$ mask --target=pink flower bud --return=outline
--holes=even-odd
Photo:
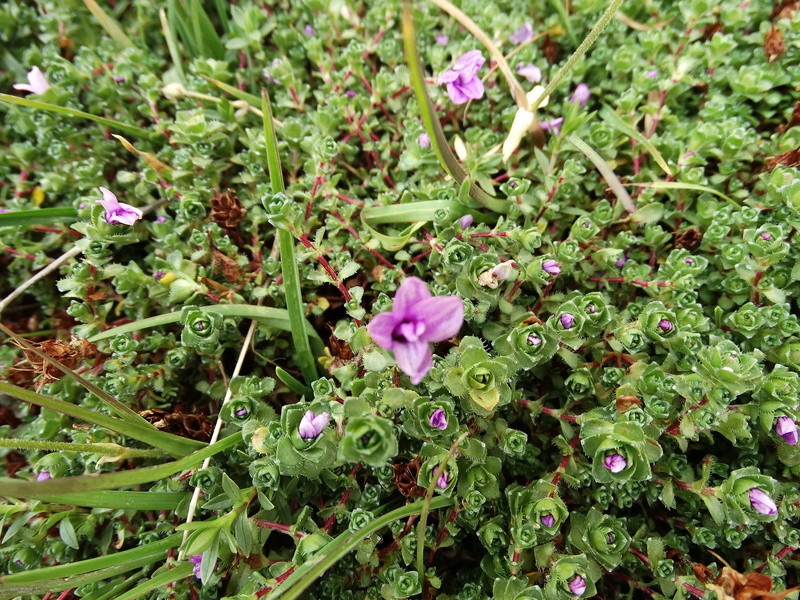
[[[613,473],[618,473],[624,470],[627,466],[627,462],[625,458],[621,455],[616,453],[604,457],[603,463],[606,468]]]
[[[770,496],[757,487],[752,487],[748,492],[750,503],[753,509],[757,512],[764,515],[773,515],[777,514],[777,506]]]
[[[776,420],[775,427],[775,432],[788,444],[793,446],[798,444],[798,427],[794,420],[786,416],[781,416]]]

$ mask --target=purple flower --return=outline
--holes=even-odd
[[[240,418],[244,417],[248,414],[248,410],[246,408],[242,408],[236,411],[235,410],[235,415]]]
[[[764,515],[773,515],[777,514],[777,507],[774,501],[764,492],[756,487],[754,487],[749,489],[748,493],[751,506],[757,512]]]
[[[163,216],[158,216],[155,221],[158,223],[163,223],[167,221],[167,218]]]
[[[471,50],[462,55],[456,62],[453,68],[442,73],[439,77],[437,84],[441,85],[446,84],[448,96],[455,104],[463,104],[471,99],[478,100],[484,95],[484,86],[477,74],[485,62],[480,50]]]
[[[666,319],[662,319],[658,322],[658,326],[662,331],[667,332],[671,331],[673,328],[673,324],[670,320]]]
[[[553,526],[555,522],[555,518],[554,516],[550,514],[546,514],[540,518],[540,521],[542,525],[548,528]]]
[[[159,280],[165,276],[167,272],[163,271],[158,271],[153,274],[154,279]]]
[[[575,321],[575,317],[568,313],[562,313],[560,316],[560,323],[564,329],[571,329],[573,326]]]
[[[543,261],[542,266],[543,270],[550,275],[556,276],[561,273],[561,269],[559,264],[555,260],[550,259]]]
[[[350,90],[346,90],[344,93],[347,97],[352,99],[353,98],[357,95],[355,91]]]
[[[418,136],[417,141],[418,145],[422,147],[426,148],[430,146],[430,138],[428,134],[426,133],[422,133]]]
[[[194,565],[193,570],[194,575],[197,579],[201,578],[200,572],[202,559],[202,555],[201,554],[190,556],[187,560]]]
[[[304,28],[304,32],[309,36],[314,36],[315,32],[314,28],[310,25],[306,24]]]
[[[772,236],[769,232],[765,232],[761,234],[760,235],[761,239],[765,240],[766,241],[771,241],[772,237]]]
[[[686,258],[684,261],[685,264],[690,265],[694,264],[694,259],[690,258]]]
[[[301,439],[309,440],[318,437],[329,421],[329,412],[324,412],[316,416],[310,409],[304,415],[298,427],[298,432]]]
[[[524,77],[531,83],[536,83],[540,82],[542,78],[542,74],[540,69],[536,66],[532,64],[525,64],[517,67],[517,72]]]
[[[438,34],[434,36],[434,39],[437,45],[444,46],[448,44],[449,40],[449,36],[445,34]]]
[[[530,40],[533,36],[533,29],[531,23],[527,22],[521,26],[512,34],[509,37],[509,41],[515,44],[521,44],[526,42]]]
[[[798,428],[794,420],[786,416],[780,416],[776,421],[775,428],[775,432],[788,444],[793,446],[798,444]]]
[[[26,91],[36,94],[43,94],[50,86],[41,70],[35,65],[27,74],[28,84],[20,83],[14,84],[12,87],[17,90]]]
[[[568,586],[571,592],[572,593],[577,596],[582,596],[586,592],[587,586],[584,578],[580,575],[576,575],[568,582]]]
[[[433,297],[425,283],[417,277],[409,277],[401,284],[396,293],[392,310],[376,315],[368,325],[368,330],[373,340],[382,348],[393,351],[398,367],[411,378],[412,383],[418,384],[432,366],[432,354],[429,344],[443,341],[456,335],[463,324],[464,314],[463,302],[459,296],[445,296]]]
[[[52,477],[50,472],[46,471],[40,471],[37,476],[36,481],[39,482],[50,480]]]
[[[624,266],[628,261],[629,260],[627,256],[623,255],[622,257],[615,262],[615,266],[620,267]]]
[[[580,107],[584,106],[588,100],[591,94],[589,87],[584,83],[580,83],[576,88],[571,98],[571,103],[578,103]]]
[[[449,479],[447,473],[443,472],[437,479],[436,485],[440,489],[446,489],[449,485]]]
[[[133,225],[137,220],[141,219],[143,214],[141,210],[125,203],[120,203],[112,192],[106,188],[99,187],[104,199],[99,201],[105,210],[105,219],[107,223],[115,225]]]
[[[115,82],[120,83],[124,83],[126,80],[124,76],[115,76],[114,79]]]
[[[560,127],[563,123],[564,119],[563,117],[559,117],[548,121],[543,121],[539,124],[542,130],[551,130],[554,135],[559,135],[560,131]]]
[[[658,75],[658,71],[656,70],[651,70],[646,73],[646,77],[651,79],[657,77]]]
[[[586,309],[587,313],[592,314],[593,314],[596,312],[596,308],[594,305],[590,305],[586,307]]]
[[[470,227],[474,221],[474,217],[470,214],[466,214],[461,217],[459,221],[460,227],[463,229]]]
[[[627,466],[627,461],[621,454],[615,453],[605,457],[603,461],[604,466],[613,473],[618,473],[624,470]]]
[[[429,425],[440,430],[445,430],[448,426],[448,424],[444,410],[439,408],[432,412],[429,418]]]
[[[528,335],[527,341],[529,344],[535,347],[541,344],[542,343],[542,339],[540,337],[533,335],[529,336]]]

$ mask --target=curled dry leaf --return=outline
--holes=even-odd
[[[70,342],[59,340],[47,340],[43,342],[29,342],[37,349],[69,369],[74,369],[85,359],[95,358],[100,355],[95,345],[86,340],[73,337]],[[33,352],[12,341],[22,349],[25,355],[25,360],[16,363],[12,370],[17,375],[11,375],[11,379],[19,381],[24,380],[20,375],[27,372],[32,379],[40,374],[36,387],[38,392],[45,384],[60,380],[64,374],[52,364],[47,363]]]
[[[765,36],[764,50],[767,58],[770,63],[779,59],[786,50],[783,33],[777,28],[773,26]]]
[[[765,160],[765,166],[767,170],[772,170],[779,166],[796,167],[800,166],[800,147],[775,156],[767,157]]]

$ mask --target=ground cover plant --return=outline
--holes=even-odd
[[[800,3],[790,0],[597,0],[329,1],[10,2],[0,4],[0,268],[0,375],[0,520],[0,598],[82,599],[492,599],[657,598],[778,599],[797,595],[800,534],[798,251],[794,238],[800,218]]]

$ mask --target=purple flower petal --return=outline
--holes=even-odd
[[[406,317],[416,304],[431,297],[431,293],[424,281],[417,277],[412,276],[405,279],[398,289],[395,296],[392,312],[400,318]],[[414,314],[410,316],[416,316],[416,312]]]
[[[621,455],[616,453],[607,456],[604,458],[603,463],[606,468],[613,473],[618,473],[624,470],[627,466],[627,460]]]
[[[443,409],[437,409],[429,416],[429,425],[440,430],[445,430],[448,426],[446,415]]]
[[[440,74],[440,75],[437,81],[437,85],[441,85],[451,83],[456,81],[460,77],[460,73],[455,70],[449,70]]]
[[[298,433],[301,438],[307,440],[318,437],[329,421],[329,413],[324,412],[319,415],[315,415],[312,411],[308,410],[304,415],[298,427]]]
[[[773,515],[777,514],[777,506],[770,496],[755,486],[748,491],[749,499],[752,508],[757,512],[764,515]]]
[[[462,327],[464,319],[464,307],[462,299],[457,296],[438,296],[421,301],[413,308],[417,317],[426,326],[422,339],[428,342],[437,343],[448,339],[456,335]]]
[[[418,384],[424,377],[430,369],[432,365],[432,353],[428,343],[420,341],[416,342],[396,343],[394,349],[395,359],[399,368],[410,377],[413,384]]]
[[[467,52],[458,58],[454,66],[454,70],[458,71],[464,74],[476,74],[485,63],[486,59],[482,55],[480,50],[475,49]]]
[[[575,575],[568,583],[568,587],[573,594],[577,596],[582,596],[586,592],[587,586],[584,578],[579,575]]]
[[[555,518],[554,516],[550,514],[546,514],[546,515],[541,516],[540,521],[542,525],[548,528],[553,526],[555,522]]]
[[[430,138],[428,134],[426,133],[422,133],[418,136],[417,141],[418,145],[426,148],[430,146]]]
[[[788,444],[793,446],[798,444],[798,427],[794,420],[786,416],[780,416],[776,421],[775,428],[775,432]]]
[[[141,210],[128,204],[119,202],[114,194],[106,188],[99,187],[104,199],[99,201],[106,211],[104,217],[107,223],[117,225],[126,225],[130,226],[140,219],[141,219],[143,214]]]
[[[304,30],[305,34],[309,36],[314,36],[315,32],[314,28],[310,25],[305,25]]]
[[[367,327],[369,333],[375,343],[387,350],[392,350],[394,346],[393,334],[396,327],[401,321],[393,312],[385,312],[377,315],[371,320]]]
[[[46,481],[51,479],[51,473],[47,471],[42,471],[38,473],[36,480],[38,482]]]
[[[444,46],[448,44],[449,40],[449,36],[445,34],[438,34],[434,36],[434,39],[437,45]]]
[[[27,74],[28,84],[14,84],[12,87],[17,90],[26,91],[36,94],[43,94],[50,86],[41,70],[35,65]]]
[[[467,103],[471,99],[461,89],[461,88],[451,83],[446,86],[447,93],[451,100],[456,104],[463,104]]]
[[[584,83],[579,83],[574,92],[571,98],[571,103],[578,103],[580,107],[584,106],[590,97],[591,93],[589,87]]]
[[[560,266],[556,260],[549,259],[542,262],[542,269],[547,273],[554,276],[558,275],[562,272]]]
[[[531,83],[536,83],[540,82],[542,78],[542,74],[540,69],[536,66],[532,64],[520,65],[522,66],[517,67],[517,72],[524,77]]]
[[[460,227],[463,229],[470,227],[474,221],[474,217],[470,214],[466,214],[461,217],[459,221]]]
[[[439,489],[446,489],[449,485],[449,480],[448,476],[446,472],[444,472],[437,478],[437,482],[436,484]]]
[[[484,85],[480,78],[476,77],[459,81],[457,86],[461,93],[469,99],[476,100],[482,98],[485,90]]]
[[[530,40],[533,36],[533,29],[531,23],[527,22],[521,26],[512,34],[509,37],[509,41],[515,44],[521,44],[526,42]]]

